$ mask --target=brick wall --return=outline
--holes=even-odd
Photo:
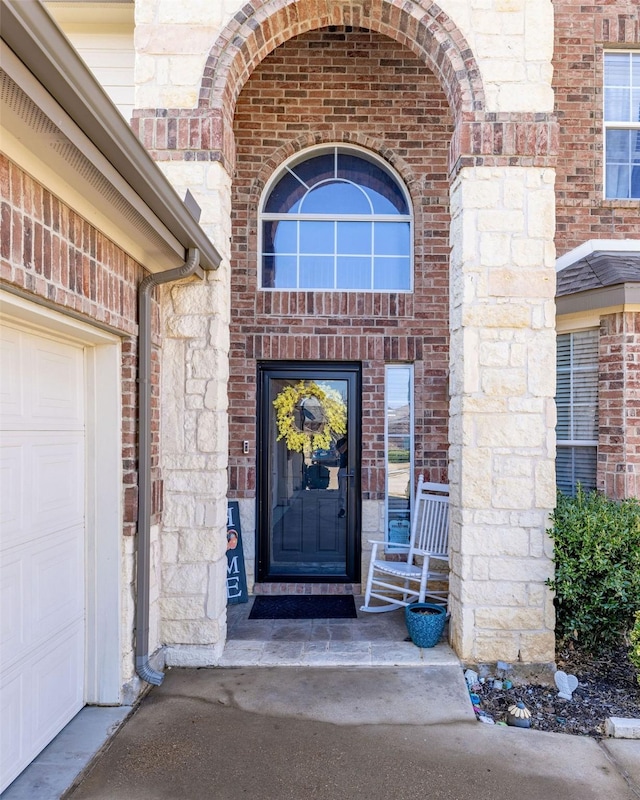
[[[612,498],[640,497],[640,312],[621,312],[601,317],[599,352],[600,369],[599,380],[599,430],[597,486]]]
[[[137,509],[137,464],[136,441],[137,391],[137,286],[145,274],[143,268],[90,224],[39,184],[12,162],[2,156],[0,160],[0,185],[2,233],[0,248],[0,270],[3,283],[16,287],[35,298],[42,298],[63,313],[68,309],[93,321],[103,323],[122,335],[122,443],[124,510],[124,531],[127,536],[135,533]],[[158,382],[160,378],[157,347],[152,357],[154,382],[152,419],[153,437],[153,508],[156,520],[162,505],[162,487],[158,466],[159,434]],[[155,329],[158,330],[158,311],[155,307]]]
[[[560,127],[559,151],[556,186],[557,208],[557,252],[561,255],[589,239],[619,239],[640,237],[639,201],[603,200],[604,159],[603,146],[603,91],[603,50],[610,47],[640,48],[640,7],[636,0],[622,0],[587,6],[580,0],[563,0],[555,3],[555,43],[553,83],[556,95],[556,111]]]
[[[337,28],[304,34],[281,45],[256,68],[239,97],[234,124],[237,161],[233,192],[232,283],[232,316],[230,370],[230,497],[252,497],[255,492],[255,458],[241,455],[241,440],[255,438],[256,404],[256,361],[285,359],[361,361],[363,366],[362,499],[383,499],[384,363],[402,361],[415,362],[416,438],[416,469],[434,480],[446,479],[448,410],[448,241],[449,227],[447,161],[452,128],[446,98],[432,74],[408,49],[381,35],[366,31]],[[285,158],[308,144],[344,141],[365,145],[387,158],[402,175],[412,194],[415,219],[414,293],[257,292],[257,206],[264,183]]]

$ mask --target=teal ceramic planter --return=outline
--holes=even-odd
[[[434,647],[441,638],[446,622],[446,607],[429,603],[414,603],[405,607],[405,616],[407,628],[410,638],[416,646],[423,648]]]

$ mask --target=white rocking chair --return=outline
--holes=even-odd
[[[431,589],[429,581],[448,582],[448,571],[435,571],[431,569],[433,561],[448,564],[449,498],[449,487],[445,484],[427,483],[421,475],[418,481],[408,550],[406,560],[390,561],[377,558],[377,550],[385,542],[372,542],[373,548],[366,587],[364,604],[360,610],[366,612],[382,612],[397,609],[415,602],[432,601],[446,606],[448,591]],[[382,604],[371,605],[372,598],[382,601]]]

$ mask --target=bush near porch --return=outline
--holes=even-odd
[[[559,646],[571,643],[588,653],[596,654],[599,650],[625,643],[628,648],[636,614],[640,609],[640,503],[635,498],[614,502],[598,492],[585,493],[579,486],[575,498],[558,494],[557,506],[552,516],[553,527],[549,531],[555,546],[555,579],[548,582],[555,592],[556,624]]]

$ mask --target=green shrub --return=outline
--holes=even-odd
[[[573,638],[584,650],[596,652],[599,647],[621,643],[632,627],[635,613],[640,609],[640,505],[636,499],[613,501],[596,492],[586,493],[579,487],[575,498],[570,498],[559,493],[557,507],[552,517],[553,526],[549,532],[554,541],[555,553],[555,579],[547,583],[554,589],[557,620],[556,629],[560,642]]]
[[[631,662],[633,663],[637,670],[637,675],[638,683],[640,683],[640,611],[637,611],[635,619],[635,624],[630,637],[631,648],[629,656]]]

